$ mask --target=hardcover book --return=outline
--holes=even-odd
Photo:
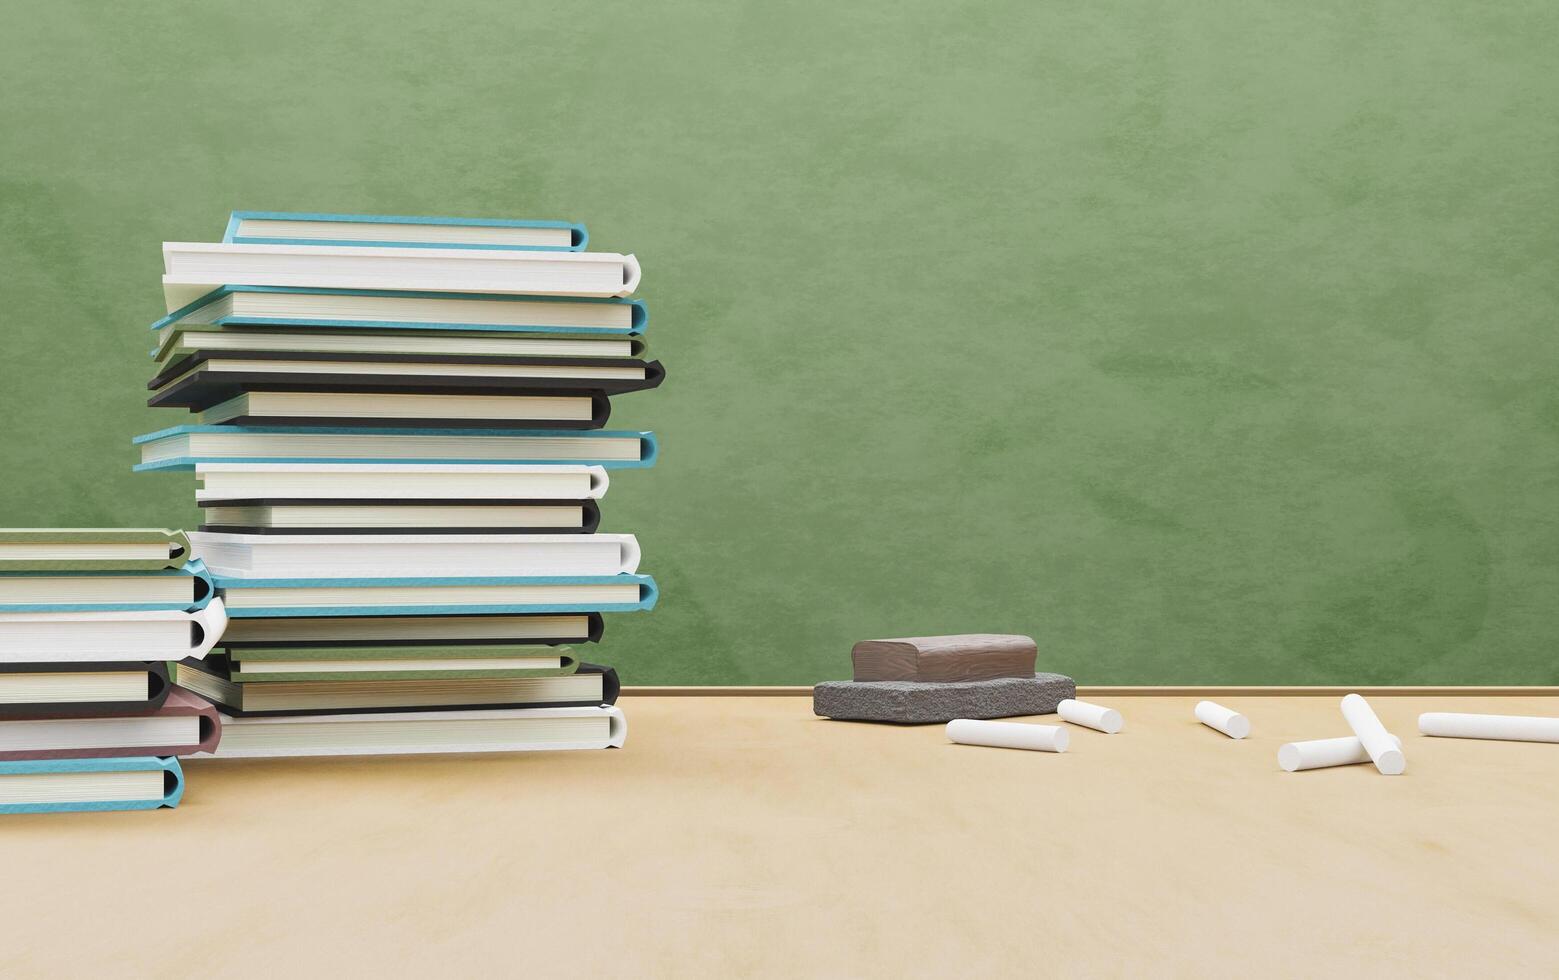
[[[223,717],[224,737],[213,757],[218,758],[331,756],[606,749],[624,745],[628,731],[623,712],[614,706],[585,707],[287,716]]]
[[[411,534],[389,533],[344,535],[316,534],[263,535],[231,533],[191,532],[191,544],[225,589],[236,579],[409,579],[435,583],[446,576],[465,579],[552,576],[610,576],[637,571],[641,556],[637,538],[628,534]]]
[[[259,617],[308,617],[440,615],[492,613],[552,613],[629,612],[649,610],[655,605],[659,592],[650,576],[624,574],[611,576],[485,578],[383,578],[281,579],[217,578],[229,616],[235,621]]]
[[[499,644],[384,645],[372,644],[355,646],[275,647],[232,645],[223,647],[203,660],[203,671],[233,683],[418,680],[542,677],[565,676],[575,673],[580,664],[572,648],[565,646]]]
[[[600,522],[600,508],[595,500],[562,501],[454,500],[279,500],[250,500],[200,501],[204,521],[200,532],[242,534],[293,534],[305,531],[320,534],[380,534],[388,532],[428,534],[544,534],[551,533],[594,534]]]
[[[39,760],[0,762],[0,813],[31,813],[89,811],[140,810],[177,807],[184,789],[182,770],[176,758],[140,757]]]
[[[103,662],[36,663],[0,663],[0,719],[45,716],[58,717],[133,714],[152,712],[163,704],[171,687],[166,663],[160,662],[107,661]]]
[[[262,211],[233,211],[223,237],[224,242],[246,244],[397,246],[403,247],[546,250],[582,250],[589,238],[583,224],[552,220],[432,217]]]
[[[137,571],[0,571],[0,612],[51,611],[100,611],[198,608],[209,602],[214,593],[210,576],[203,563],[196,559],[180,568]]]
[[[240,327],[262,326],[472,333],[507,335],[551,333],[601,337],[642,335],[648,323],[648,311],[643,301],[623,298],[554,297],[401,290],[318,289],[227,284],[196,298],[150,325],[162,345],[174,328],[191,326]]]
[[[446,248],[163,242],[165,309],[178,310],[222,286],[232,284],[309,288],[432,291],[578,297],[624,297],[633,293],[640,283],[640,267],[634,256],[611,253]]]
[[[638,336],[595,336],[561,333],[522,333],[392,330],[363,328],[227,326],[201,327],[176,323],[159,331],[159,345],[151,353],[160,364],[171,364],[198,353],[254,352],[341,353],[360,355],[409,355],[463,357],[638,358],[648,347]]]
[[[187,691],[175,688],[155,710],[138,714],[81,716],[69,713],[45,713],[0,721],[0,761],[39,759],[105,758],[127,756],[176,756],[214,749],[220,738],[220,723],[216,710],[208,702]]]
[[[653,433],[604,430],[561,432],[545,430],[422,428],[312,427],[212,425],[180,425],[137,437],[132,441],[141,448],[142,460],[135,471],[191,469],[204,462],[329,463],[359,461],[385,463],[492,463],[529,464],[568,463],[616,468],[649,467],[656,461],[657,445]]]
[[[583,662],[573,674],[534,678],[525,677],[303,681],[279,681],[268,683],[237,683],[229,680],[195,660],[176,665],[174,683],[220,705],[228,715],[375,712],[402,710],[459,710],[500,707],[508,708],[613,704],[619,694],[619,682],[613,669]]]
[[[611,414],[608,396],[599,392],[526,390],[521,394],[407,393],[346,390],[323,392],[266,389],[246,391],[197,412],[197,424],[280,425],[353,425],[412,427],[511,428],[520,425],[545,424],[556,429],[595,429],[603,427]]]
[[[175,569],[183,565],[191,553],[183,531],[150,528],[0,528],[0,570],[41,571],[117,571]]]
[[[222,635],[229,618],[222,598],[218,596],[196,611],[156,610],[0,613],[0,663],[38,663],[128,661],[138,662],[179,660],[188,657],[203,658]]]
[[[275,647],[350,646],[374,643],[397,645],[513,643],[528,644],[559,644],[597,642],[604,633],[603,619],[598,612],[567,614],[517,614],[489,612],[478,614],[391,616],[351,615],[335,617],[261,617],[231,621],[223,639],[230,644]]]
[[[184,407],[198,412],[248,392],[311,392],[315,393],[504,395],[586,393],[621,394],[657,387],[666,373],[659,362],[631,358],[475,357],[456,355],[317,353],[234,350],[196,352],[167,364],[146,386],[156,393],[148,400],[149,407]]]
[[[195,492],[198,502],[263,500],[267,499],[363,501],[547,501],[602,498],[609,485],[609,473],[601,466],[555,465],[405,463],[397,464],[357,461],[338,463],[199,463],[194,466],[197,481],[204,485]]]

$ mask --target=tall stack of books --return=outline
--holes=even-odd
[[[572,646],[600,639],[603,613],[650,609],[657,599],[653,579],[638,574],[639,550],[633,535],[597,532],[609,470],[650,466],[657,451],[652,433],[604,430],[614,396],[659,385],[663,368],[642,358],[645,307],[629,297],[640,279],[633,255],[585,252],[585,228],[561,222],[238,212],[221,243],[164,243],[166,316],[156,323],[151,405],[195,413],[194,421],[140,437],[141,470],[194,470],[204,521],[190,543],[209,568],[233,621],[211,657],[178,664],[176,682],[220,705],[225,730],[218,757],[603,748],[622,744],[626,729],[613,670],[584,662]]]
[[[157,529],[0,529],[0,813],[148,809],[177,806],[183,792],[183,775],[176,757],[217,747],[220,735],[218,714],[203,700],[171,688],[165,661],[186,658],[195,663],[213,647],[227,622],[222,601],[213,597],[212,581],[199,561],[190,561],[190,545],[184,533]]]

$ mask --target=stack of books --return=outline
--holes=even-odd
[[[183,795],[183,775],[176,757],[217,748],[221,733],[218,715],[208,703],[170,686],[166,661],[199,662],[214,646],[227,623],[224,608],[203,565],[190,559],[191,545],[183,532],[154,529],[0,529],[0,812],[152,809],[176,806]]]
[[[233,620],[213,655],[177,665],[176,683],[220,705],[225,732],[217,757],[604,748],[623,744],[615,671],[585,662],[572,646],[600,639],[603,613],[650,609],[657,598],[633,535],[598,532],[609,469],[651,466],[657,446],[651,433],[605,430],[613,396],[654,387],[664,378],[660,363],[644,360],[645,307],[631,298],[640,274],[632,255],[585,252],[585,228],[563,222],[238,212],[221,243],[164,243],[166,316],[156,322],[151,405],[195,414],[193,422],[139,437],[143,470],[194,470],[204,520],[190,542],[210,570]]]

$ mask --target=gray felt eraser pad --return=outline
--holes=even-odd
[[[1053,713],[1061,700],[1075,697],[1076,687],[1073,679],[1060,674],[1038,673],[1031,678],[1004,678],[959,682],[874,681],[870,682],[838,681],[825,682],[814,686],[814,714],[834,719],[895,722],[911,724],[944,723],[958,718],[983,719]]]

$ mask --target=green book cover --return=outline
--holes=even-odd
[[[149,571],[182,567],[190,556],[190,545],[184,531],[152,528],[0,528],[0,571]]]
[[[376,679],[357,677],[344,680],[313,681],[288,679],[287,683],[238,683],[226,676],[221,662],[186,660],[177,666],[176,681],[181,686],[236,713],[326,713],[392,711],[484,706],[527,707],[613,703],[620,689],[615,670],[585,663],[575,672],[560,676],[413,678]]]
[[[355,647],[302,647],[289,648],[223,647],[203,662],[202,669],[238,683],[326,681],[429,680],[468,678],[511,678],[567,676],[576,672],[580,662],[568,646],[516,645],[459,645],[391,646],[378,645]],[[482,666],[480,662],[502,660],[559,660],[558,666],[528,667],[522,665]],[[268,665],[273,669],[252,669],[259,665]],[[287,669],[274,669],[285,664]]]

